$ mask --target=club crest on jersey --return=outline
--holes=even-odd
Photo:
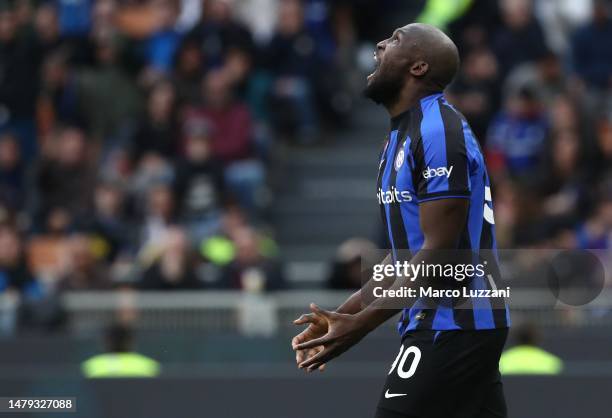
[[[394,166],[396,171],[399,171],[403,163],[405,158],[405,154],[403,146],[401,147],[396,157]]]

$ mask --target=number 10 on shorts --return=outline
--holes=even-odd
[[[411,346],[405,349],[404,345],[402,345],[398,354],[394,361],[388,374],[390,374],[395,370],[397,365],[397,373],[399,377],[405,379],[409,378],[413,376],[415,372],[421,357],[421,352],[419,348],[415,346]],[[412,354],[409,365],[407,365],[408,357]]]

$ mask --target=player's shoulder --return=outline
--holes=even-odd
[[[443,145],[450,141],[456,141],[464,138],[465,118],[459,111],[447,102],[443,97],[439,97],[437,100],[428,102],[421,106],[422,118],[420,133],[423,140],[429,143]]]

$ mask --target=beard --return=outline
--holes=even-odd
[[[396,102],[403,86],[403,81],[401,77],[394,77],[382,74],[379,69],[377,74],[375,74],[364,89],[363,91],[363,95],[378,104],[388,106]]]

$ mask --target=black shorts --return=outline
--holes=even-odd
[[[400,351],[392,363],[378,406],[376,418],[501,418],[507,417],[504,395],[498,367],[499,359],[507,337],[508,328],[503,329],[464,331],[441,331],[421,330],[409,332],[403,339]]]

